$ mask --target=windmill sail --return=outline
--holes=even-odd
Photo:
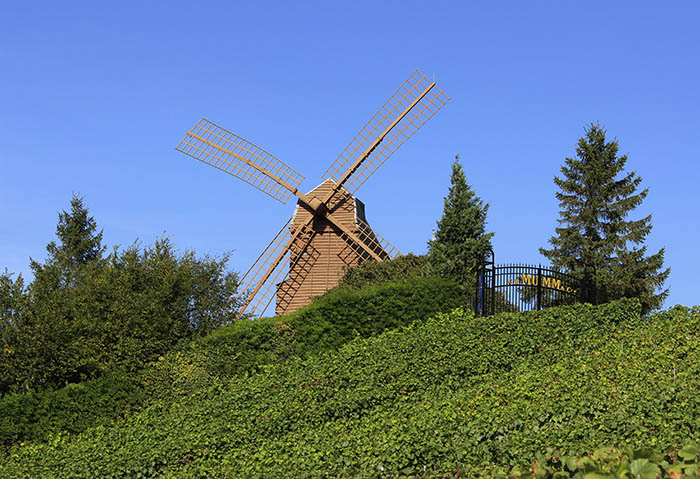
[[[392,245],[384,238],[379,235],[365,222],[359,218],[356,222],[358,230],[354,238],[342,231],[340,237],[346,242],[346,246],[338,255],[345,265],[352,266],[359,259],[360,263],[373,258],[373,253],[379,256],[382,261],[393,258],[400,254],[399,250]]]
[[[447,96],[417,69],[367,123],[334,162],[330,166],[323,176],[333,180],[352,194],[385,162],[387,158],[441,108],[450,100]]]
[[[298,263],[306,272],[310,268],[309,264],[317,259],[317,255],[308,247],[314,234],[309,222],[299,228],[292,228],[292,219],[289,219],[242,279],[238,289],[248,296],[239,312],[239,316],[246,313],[261,317],[275,296],[279,285],[287,279],[291,270],[295,268]]]
[[[263,149],[203,118],[185,135],[178,145],[176,149],[192,157],[226,172],[243,180],[283,203],[296,191],[304,177],[293,169]]]

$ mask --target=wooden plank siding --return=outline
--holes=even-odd
[[[342,232],[326,219],[322,217],[315,217],[312,224],[313,236],[310,242],[304,241],[300,244],[308,244],[303,251],[292,251],[289,277],[277,285],[276,315],[288,314],[310,303],[313,297],[319,296],[337,285],[346,267],[357,266],[360,262],[361,258],[349,245],[343,237]],[[358,212],[355,197],[342,190],[329,201],[333,218],[357,234],[361,233],[356,220],[358,216],[364,222],[364,209],[361,205]],[[302,203],[298,203],[295,212],[291,228],[297,228],[306,223],[312,214]],[[329,194],[335,184],[330,178],[307,194],[310,198],[315,197],[321,200]]]

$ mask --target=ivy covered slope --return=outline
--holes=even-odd
[[[609,446],[619,448],[649,446],[658,452],[678,451],[682,461],[695,462],[697,451],[685,444],[700,437],[700,310],[678,307],[649,318],[640,318],[637,300],[623,300],[599,306],[575,305],[538,312],[475,318],[460,310],[369,338],[358,338],[336,352],[264,367],[258,374],[239,375],[223,385],[201,390],[175,403],[157,402],[146,410],[113,427],[97,427],[80,435],[19,448],[0,465],[0,477],[273,477],[451,477],[519,465],[519,471],[532,467],[532,459],[547,453],[559,478],[596,469],[586,466],[586,458],[574,460],[567,456]],[[634,477],[652,479],[660,470],[648,453],[625,459],[616,454],[597,462],[612,470],[626,467]],[[570,467],[553,460],[564,456]],[[681,477],[669,467],[666,471],[673,478]]]
[[[50,391],[10,394],[0,398],[0,453],[22,442],[46,441],[50,436],[60,433],[77,433],[96,425],[110,423],[142,409],[153,401],[175,401],[195,391],[239,375],[258,371],[262,366],[287,360],[292,357],[306,357],[336,349],[356,337],[366,337],[420,320],[439,312],[446,312],[464,304],[464,289],[456,283],[436,277],[414,276],[357,288],[349,286],[334,289],[308,306],[290,315],[253,321],[237,321],[210,334],[182,344],[142,369],[135,371],[112,370],[98,378]]]

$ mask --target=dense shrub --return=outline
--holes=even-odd
[[[237,276],[226,269],[227,258],[198,258],[192,250],[179,254],[168,239],[159,239],[153,246],[142,248],[135,244],[123,250],[116,249],[106,257],[101,234],[80,197],[73,196],[70,210],[59,213],[56,241],[48,242],[46,259],[41,263],[33,260],[29,263],[33,273],[31,284],[25,285],[21,277],[14,281],[8,273],[0,275],[0,394],[51,390],[97,377],[115,369],[134,371],[172,348],[182,340],[205,334],[233,320],[237,303]]]
[[[552,446],[560,458],[606,446],[631,447],[650,446],[664,454],[700,437],[697,413],[700,407],[700,311],[677,308],[649,319],[639,317],[640,303],[629,300],[602,306],[576,305],[529,313],[480,318],[458,311],[371,338],[354,340],[337,353],[265,367],[259,374],[238,376],[226,384],[199,391],[174,404],[157,403],[144,412],[114,427],[92,429],[75,438],[60,438],[47,445],[29,445],[8,458],[0,473],[12,477],[39,477],[52,471],[59,477],[131,476],[188,477],[447,477],[458,475],[458,471],[527,469]],[[575,471],[554,463],[548,473],[591,472],[582,460]]]
[[[254,321],[245,320],[237,322],[228,327],[219,329],[210,335],[192,342],[160,359],[141,372],[143,386],[150,401],[161,400],[167,402],[178,399],[198,390],[220,383],[221,380],[245,373],[252,374],[260,370],[263,366],[284,361],[297,354],[298,344],[292,327],[281,318],[267,318]]]
[[[288,316],[247,321],[239,321],[191,343],[144,371],[143,375],[148,395],[154,399],[179,398],[219,379],[230,378],[243,373],[251,374],[259,371],[266,365],[278,363],[294,356],[306,357],[336,350],[344,344],[357,337],[367,337],[447,311],[464,304],[461,288],[454,283],[437,278],[415,278],[407,281],[388,282],[359,290],[348,288],[338,288],[317,299],[310,305]]]
[[[508,469],[496,467],[484,468],[466,466],[457,470],[460,474],[440,474],[436,477],[452,477],[456,475],[467,477],[500,478],[507,477],[515,479],[555,479],[576,478],[599,479],[631,478],[638,479],[678,479],[682,478],[697,479],[700,462],[700,449],[696,442],[689,442],[682,449],[670,451],[665,454],[648,447],[638,448],[625,447],[620,449],[610,448],[603,448],[571,456],[561,456],[557,451],[550,448],[545,453],[534,458],[525,465]]]
[[[426,319],[438,312],[447,312],[457,307],[464,306],[466,301],[463,288],[455,283],[438,277],[415,277],[407,280],[385,282],[358,290],[351,288],[338,288],[331,291],[308,306],[284,318],[293,327],[299,346],[299,352],[302,356],[336,349],[341,345],[355,337],[368,337],[383,331]]]
[[[427,256],[421,255],[416,255],[409,253],[392,259],[381,262],[370,260],[365,262],[360,266],[347,269],[340,282],[341,287],[363,288],[363,287],[375,285],[381,282],[390,281],[396,281],[419,277],[430,276],[431,272],[428,262]]]
[[[114,371],[96,379],[78,384],[72,384],[58,390],[39,393],[11,394],[0,399],[0,446],[6,446],[24,441],[44,440],[52,434],[65,433],[77,433],[101,423],[105,423],[141,409],[145,395],[138,378],[123,371]]]
[[[73,285],[31,295],[27,315],[0,351],[0,393],[35,391],[59,388],[68,383],[75,383],[96,377],[116,368],[133,371],[168,351],[181,340],[204,334],[232,319],[237,277],[226,271],[226,259],[196,258],[192,251],[179,256],[168,240],[160,240],[152,247],[141,249],[134,247],[113,254],[108,260],[84,265]]]
[[[293,356],[307,356],[335,349],[358,336],[367,337],[398,326],[406,325],[460,305],[463,301],[460,286],[437,278],[416,278],[408,281],[386,283],[361,290],[341,288],[319,298],[311,305],[290,316],[249,321],[238,321],[213,333],[182,345],[173,351],[158,358],[146,368],[129,376],[113,373],[106,378],[81,383],[79,387],[72,385],[54,392],[19,394],[0,399],[0,412],[8,411],[7,418],[0,417],[0,447],[28,440],[41,440],[58,431],[77,432],[120,416],[127,410],[138,409],[156,400],[171,402],[198,390],[243,373],[254,374],[266,365],[282,362]],[[80,421],[73,421],[74,410],[80,411]],[[76,404],[68,405],[61,398],[68,398]],[[109,402],[111,395],[115,396],[112,409]],[[55,403],[56,407],[45,407],[49,403]],[[102,402],[96,403],[97,395]]]

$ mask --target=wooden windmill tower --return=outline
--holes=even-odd
[[[262,315],[276,295],[276,314],[289,313],[309,303],[313,297],[322,294],[337,284],[344,269],[370,259],[381,261],[396,255],[398,251],[372,230],[366,222],[363,204],[354,197],[355,192],[378,167],[450,99],[419,71],[415,71],[360,131],[324,174],[325,181],[306,194],[297,190],[304,177],[266,151],[205,119],[201,119],[185,136],[175,149],[238,177],[283,203],[292,195],[298,198],[295,212],[242,279],[241,287],[247,296],[239,314]]]

